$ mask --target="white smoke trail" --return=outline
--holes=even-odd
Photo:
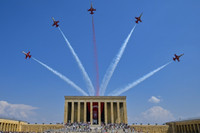
[[[58,28],[60,31],[67,44],[71,51],[74,57],[77,62],[80,69],[82,73],[84,78],[87,85],[88,90],[90,95],[93,96],[95,93],[95,91],[91,81],[87,73],[78,57],[74,50],[65,36],[61,29],[58,27]]]
[[[134,87],[145,80],[153,75],[157,72],[159,71],[171,63],[173,63],[171,62],[173,61],[169,62],[162,66],[149,73],[142,77],[132,83],[129,84],[125,87],[121,89],[118,89],[109,94],[111,96],[118,96],[123,93]]]
[[[106,90],[108,84],[114,72],[116,67],[117,67],[117,65],[119,62],[123,54],[129,40],[136,26],[136,24],[132,29],[128,36],[121,47],[118,53],[111,63],[107,70],[105,75],[104,76],[103,80],[100,87],[100,95],[103,96]]]
[[[56,71],[50,67],[43,63],[33,57],[31,58],[49,70],[59,77],[63,80],[69,84],[84,95],[84,96],[88,96],[89,95],[78,86],[66,77],[60,73]]]

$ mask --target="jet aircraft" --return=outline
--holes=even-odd
[[[59,21],[55,21],[55,20],[52,16],[53,22],[54,22],[52,26],[54,26],[58,27],[59,25],[58,26]]]
[[[134,18],[138,20],[134,21],[138,24],[138,21],[142,22],[141,17],[143,13],[140,13],[142,14],[138,17],[136,17]]]
[[[175,58],[174,56],[173,59],[175,62],[177,59],[178,63],[180,61],[179,58],[185,54],[183,54],[179,55],[179,56],[175,54],[174,53]]]
[[[92,7],[92,2],[91,4],[91,8],[87,10],[90,11],[90,14],[94,14],[94,12],[92,12],[97,10]]]
[[[25,59],[29,58],[30,59],[31,58],[30,51],[27,53],[23,51],[21,52],[26,55]]]

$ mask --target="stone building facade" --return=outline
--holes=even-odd
[[[29,123],[26,122],[14,120],[4,119],[0,119],[0,131],[9,132],[17,132],[21,131],[22,125],[25,125]]]
[[[64,119],[64,123],[84,122],[89,122],[93,125],[101,125],[102,122],[107,124],[108,123],[127,123],[127,111],[126,100],[126,96],[65,96],[65,100]]]
[[[0,119],[0,132],[42,132],[53,129],[52,130],[64,128],[64,125],[62,124],[28,124],[27,122],[15,120],[5,119]]]
[[[165,124],[169,125],[169,133],[200,133],[200,119],[191,119],[189,120],[184,120],[180,121],[168,122]]]

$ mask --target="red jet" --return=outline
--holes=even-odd
[[[97,10],[92,7],[92,2],[91,4],[91,8],[87,10],[90,11],[90,14],[94,14],[94,12],[92,12]]]
[[[23,51],[21,52],[24,53],[26,55],[25,59],[29,58],[30,60],[31,57],[30,52],[27,53]]]
[[[54,26],[58,27],[59,25],[58,26],[59,21],[55,21],[55,20],[52,16],[53,22],[54,22],[52,26]]]
[[[179,58],[185,54],[183,54],[179,55],[179,56],[175,54],[174,53],[175,58],[174,56],[173,59],[175,62],[177,59],[178,63],[180,61]]]
[[[138,20],[134,21],[138,24],[138,21],[142,22],[141,17],[143,13],[140,13],[142,14],[138,17],[136,17],[134,18]]]

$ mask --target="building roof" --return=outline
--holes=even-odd
[[[73,100],[126,100],[126,96],[65,96],[65,99],[67,99],[70,100],[68,99]]]
[[[196,121],[200,121],[200,120],[199,116],[198,118],[192,118],[180,120],[168,122],[165,123],[170,123],[183,122],[187,122]]]

